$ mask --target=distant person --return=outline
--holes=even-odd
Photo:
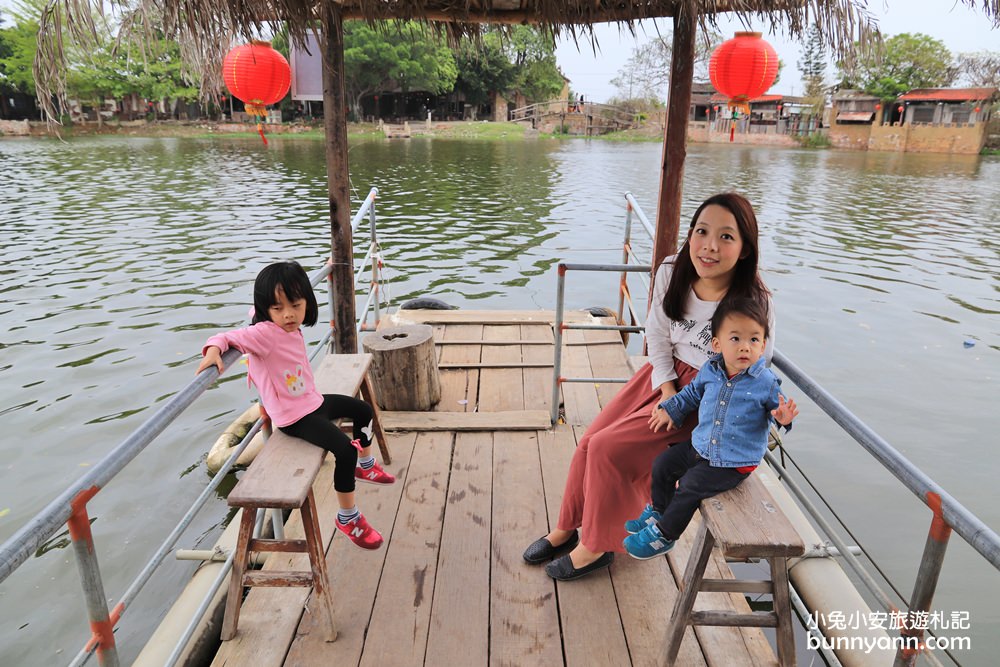
[[[556,526],[525,549],[523,559],[530,564],[540,564],[560,555],[545,568],[550,577],[564,581],[575,579],[612,564],[614,553],[623,551],[624,522],[638,515],[650,500],[651,468],[657,456],[672,445],[688,441],[697,420],[693,414],[676,429],[660,433],[665,415],[659,405],[692,381],[711,354],[711,318],[720,305],[741,297],[757,300],[767,309],[769,330],[774,330],[769,293],[758,274],[758,225],[751,203],[735,192],[711,196],[696,209],[687,236],[677,255],[666,258],[656,271],[646,327],[649,360],[590,424],[574,451]],[[769,360],[773,347],[773,335],[765,342],[764,357]]]
[[[381,534],[372,527],[358,509],[355,502],[355,479],[378,484],[392,484],[396,479],[377,463],[371,453],[371,434],[372,408],[365,402],[349,396],[321,394],[316,389],[300,326],[313,326],[318,318],[318,306],[313,288],[305,271],[297,262],[280,262],[264,267],[255,280],[252,324],[248,327],[214,335],[206,342],[198,373],[212,366],[223,372],[222,353],[232,347],[247,355],[249,364],[248,378],[258,389],[263,407],[275,426],[289,435],[303,439],[332,453],[335,459],[334,486],[340,507],[334,525],[354,543],[363,549],[376,549],[384,542]],[[353,424],[353,440],[330,421],[342,417],[350,418]]]
[[[623,542],[624,549],[636,559],[649,559],[670,551],[691,520],[701,501],[738,486],[757,468],[766,452],[771,420],[788,429],[799,411],[793,399],[786,400],[780,389],[780,380],[765,365],[763,354],[769,332],[765,305],[752,299],[740,298],[719,305],[712,318],[712,348],[715,353],[701,368],[694,380],[671,398],[660,403],[655,431],[665,426],[667,432],[675,430],[687,415],[698,410],[698,424],[693,431],[691,441],[675,444],[657,457],[652,470],[651,501],[638,517],[625,523],[625,530],[630,534]]]

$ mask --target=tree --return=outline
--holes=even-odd
[[[611,82],[617,89],[620,98],[627,100],[664,99],[668,89],[672,51],[672,33],[668,31],[633,49],[632,54],[625,65]],[[700,32],[696,42],[696,50],[694,68],[694,80],[701,81],[708,81],[708,63],[712,52],[723,40],[722,35],[714,31]]]
[[[457,77],[457,68],[451,51],[440,37],[426,26],[416,21],[396,22],[380,22],[373,25],[363,21],[349,21],[344,24],[345,89],[353,112],[359,118],[361,114],[360,100],[363,96],[399,88],[403,91],[420,90],[440,94],[451,90]]]
[[[39,28],[37,21],[17,21],[12,27],[0,28],[0,84],[29,95],[35,95],[35,85],[32,66],[37,48],[37,36]]]
[[[486,103],[494,92],[509,96],[514,93],[520,93],[531,102],[550,99],[562,89],[564,80],[556,64],[554,39],[533,26],[518,25],[503,30],[487,26],[477,40],[463,40],[456,50],[455,57],[459,73],[454,90],[463,94],[466,101],[476,106]]]
[[[843,61],[837,63],[842,87],[860,89],[885,101],[893,100],[900,94],[915,88],[949,87],[957,75],[952,56],[942,41],[921,33],[902,33],[886,40],[882,54],[872,52],[855,43],[857,55],[853,62]]]
[[[553,36],[534,26],[517,25],[509,29],[505,41],[505,50],[514,68],[516,78],[509,89],[521,92],[529,101],[539,101],[549,99],[560,92],[564,84],[564,79],[557,66],[555,54],[555,42]]]
[[[802,58],[797,64],[802,77],[804,96],[810,100],[817,115],[822,113],[822,109],[825,105],[825,78],[827,62],[826,49],[819,26],[814,25],[810,31],[807,39],[804,45]]]
[[[103,36],[97,48],[85,54],[75,53],[71,56],[73,64],[67,75],[67,88],[69,95],[84,104],[100,108],[106,99],[120,100],[131,95],[150,101],[170,101],[175,105],[180,101],[192,101],[198,98],[198,90],[184,69],[179,46],[175,41],[164,39],[161,33],[158,39],[146,40],[141,44],[116,44],[109,35]]]
[[[487,29],[478,42],[471,40],[464,40],[455,51],[455,58],[458,72],[454,90],[463,94],[466,102],[477,106],[488,102],[491,92],[508,92],[518,78],[516,69],[505,51],[502,36],[499,31]]]
[[[1000,52],[984,51],[969,53],[963,53],[958,55],[957,69],[960,80],[965,84],[972,87],[987,87],[1000,88]]]

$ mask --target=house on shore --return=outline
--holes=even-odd
[[[735,118],[728,106],[728,98],[718,93],[708,84],[694,84],[689,119],[689,140],[703,143],[726,142],[798,146],[797,137],[817,131],[821,125],[820,118],[814,114],[812,103],[804,98],[777,94],[766,94],[749,100],[750,113],[739,115]]]
[[[858,150],[976,154],[983,150],[987,137],[987,126],[991,116],[991,108],[1000,98],[1000,91],[995,88],[949,88],[945,89],[915,89],[901,95],[890,105],[885,105],[877,98],[852,91],[839,91],[833,98],[834,122],[829,131],[829,137],[834,147]]]

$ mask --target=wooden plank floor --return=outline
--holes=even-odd
[[[541,568],[524,564],[521,551],[555,522],[571,456],[588,423],[622,385],[583,383],[564,386],[565,423],[548,430],[390,433],[390,446],[397,483],[388,487],[358,484],[358,506],[387,539],[381,550],[361,551],[332,529],[336,500],[330,489],[333,462],[328,458],[316,484],[321,527],[329,546],[327,558],[339,637],[334,643],[324,642],[304,589],[252,589],[243,604],[237,638],[223,644],[213,665],[356,665],[373,666],[528,665],[608,666],[660,664],[662,641],[691,539],[678,545],[669,558],[639,561],[620,555],[610,569],[572,583],[555,584]],[[552,360],[552,312],[404,311],[409,320],[433,325],[440,363],[516,364]],[[472,367],[441,370],[442,400],[435,410],[447,412],[492,412],[550,408],[552,371],[535,367]],[[686,666],[776,665],[774,654],[760,629],[702,628],[686,633],[677,665]],[[563,374],[622,378],[632,372],[617,332],[567,331]],[[747,602],[733,594],[724,607],[738,609]],[[722,559],[715,559],[716,576],[730,576]],[[591,320],[588,314],[573,313],[577,321]],[[294,516],[287,532],[297,530]]]

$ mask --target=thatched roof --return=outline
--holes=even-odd
[[[35,71],[39,99],[48,112],[52,112],[51,97],[60,96],[65,68],[64,33],[69,33],[75,42],[86,45],[95,39],[100,22],[112,23],[122,32],[151,29],[178,39],[184,57],[199,73],[203,89],[218,90],[221,58],[235,40],[243,40],[275,28],[280,21],[287,22],[292,39],[300,42],[326,9],[339,6],[345,19],[414,19],[437,24],[452,37],[478,34],[479,24],[535,24],[554,34],[567,33],[590,40],[594,23],[617,22],[632,30],[637,20],[694,13],[702,23],[713,24],[715,14],[727,12],[745,22],[763,19],[774,30],[801,37],[813,24],[818,25],[834,55],[848,56],[855,41],[865,44],[878,40],[878,31],[867,9],[867,0],[50,0],[42,17]],[[1000,26],[1000,0],[959,0],[970,7],[979,6],[989,21]],[[111,6],[111,20],[105,14],[105,6]],[[953,4],[948,0],[940,0],[943,6]]]

